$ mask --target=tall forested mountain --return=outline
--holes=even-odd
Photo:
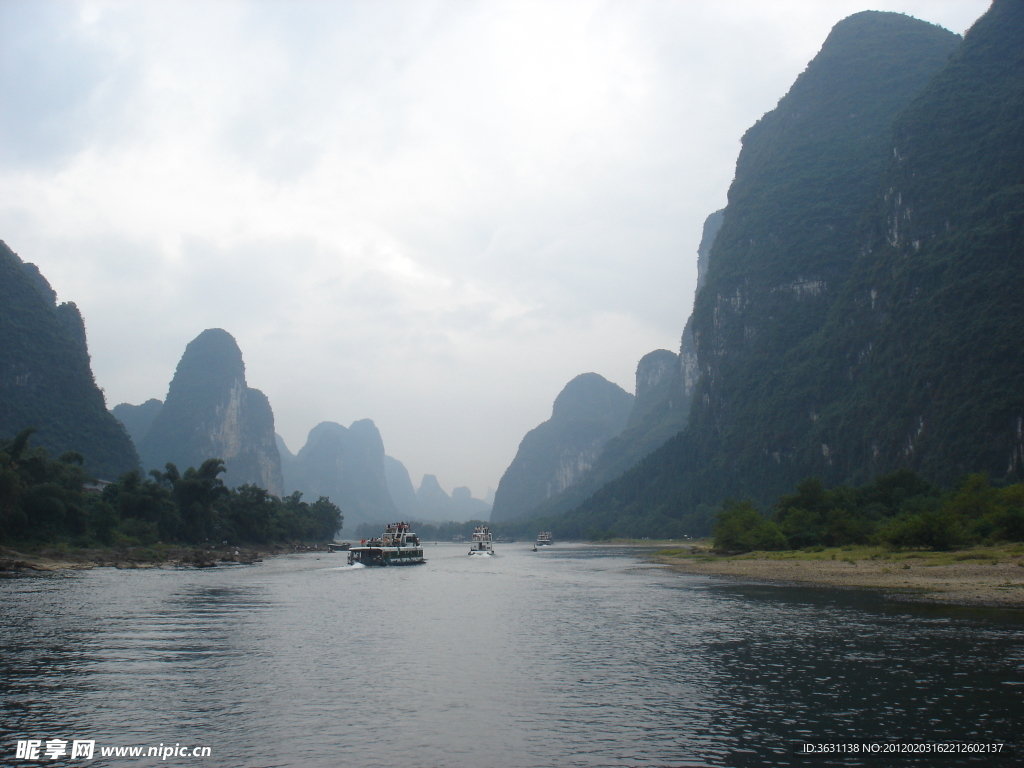
[[[873,207],[858,264],[830,316],[828,325],[806,345],[807,354],[829,362],[828,366],[793,368],[796,381],[807,381],[826,396],[812,403],[819,415],[801,446],[793,445],[794,460],[815,461],[824,476],[862,480],[896,466],[908,466],[935,482],[945,483],[968,472],[985,472],[995,479],[1021,479],[1024,470],[1024,180],[1024,1],[997,0],[967,35],[948,65],[897,119],[892,136],[889,163]]]
[[[57,304],[55,293],[34,264],[25,263],[0,240],[0,437],[11,437],[29,426],[37,429],[32,442],[47,449],[54,457],[72,450],[83,454],[86,470],[100,477],[111,479],[138,467],[138,457],[125,429],[106,409],[104,398],[93,377],[86,342],[85,326],[77,307],[71,302]]]
[[[610,439],[621,433],[627,423],[634,399],[632,395],[595,373],[586,373],[576,377],[565,386],[554,402],[551,418],[526,434],[513,461],[500,480],[491,514],[492,522],[520,518],[530,513],[546,500],[577,482],[593,465]]]
[[[277,496],[283,493],[281,462],[276,443],[273,412],[265,394],[247,386],[242,355],[234,338],[223,329],[207,329],[187,345],[170,385],[166,399],[138,446],[146,469],[161,469],[170,461],[183,471],[186,467],[199,467],[207,458],[221,458],[226,465],[225,482],[228,486],[254,484]]]
[[[151,426],[153,421],[162,408],[163,402],[157,399],[153,398],[139,405],[134,405],[127,403],[121,403],[110,410],[116,419],[122,423],[135,445],[139,445]]]
[[[565,520],[566,529],[597,528],[625,533],[667,529],[731,495],[767,503],[810,474],[834,482],[859,482],[906,465],[942,483],[962,472],[984,470],[1003,476],[1020,453],[1017,420],[1024,409],[1021,350],[1021,270],[1009,267],[1020,255],[1021,101],[1024,4],[998,0],[960,46],[957,35],[896,13],[865,12],[841,21],[787,95],[746,134],[724,217],[690,321],[699,376],[687,428],[622,478],[600,490]]]
[[[386,478],[384,445],[379,432],[372,420],[365,419],[354,422],[348,428],[333,422],[322,422],[311,430],[305,444],[286,468],[285,487],[288,493],[298,489],[310,502],[324,495],[342,509],[348,529],[367,522],[394,521],[398,519],[398,512],[389,492]]]

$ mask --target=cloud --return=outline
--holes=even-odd
[[[412,475],[438,474],[444,486],[470,485],[478,496],[495,486],[524,433],[548,416],[554,395],[577,373],[593,370],[630,389],[637,359],[656,347],[674,348],[691,305],[700,228],[706,215],[723,205],[743,131],[780,99],[838,19],[863,8],[855,2],[618,2],[613,0],[398,2],[203,2],[89,2],[3,1],[0,10],[0,235],[27,260],[37,262],[63,298],[78,302],[87,321],[94,371],[111,404],[162,397],[185,344],[206,327],[223,327],[236,336],[245,356],[250,384],[268,392],[282,433],[295,450],[318,421],[376,420],[389,452],[406,463]],[[960,31],[987,8],[985,1],[886,0],[881,7],[915,13]]]

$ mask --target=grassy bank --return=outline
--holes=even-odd
[[[896,551],[879,546],[852,546],[769,552],[759,551],[735,555],[717,554],[710,549],[710,542],[702,541],[686,547],[669,547],[654,554],[655,560],[681,572],[726,576],[767,582],[794,583],[833,587],[882,589],[905,600],[965,605],[1024,608],[1024,543],[1014,543],[975,547],[944,552],[917,550]]]

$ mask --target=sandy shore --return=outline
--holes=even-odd
[[[827,551],[815,556],[804,553],[756,553],[734,556],[717,556],[699,548],[688,550],[668,550],[655,556],[656,560],[680,572],[705,574],[765,582],[803,584],[829,587],[881,589],[908,601],[957,605],[1008,608],[1024,608],[1024,553],[1018,548],[988,549],[949,553],[913,553],[881,554],[867,550],[857,552]]]

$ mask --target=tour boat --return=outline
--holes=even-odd
[[[536,546],[551,546],[552,542],[551,533],[542,531],[543,532],[539,532],[536,543]]]
[[[361,541],[360,546],[352,546],[349,551],[349,564],[360,564],[368,566],[412,565],[425,563],[422,546],[417,534],[410,532],[410,524],[402,522],[388,525],[382,537]]]
[[[471,541],[470,556],[492,556],[495,554],[493,549],[492,536],[487,526],[479,526],[475,528]]]

